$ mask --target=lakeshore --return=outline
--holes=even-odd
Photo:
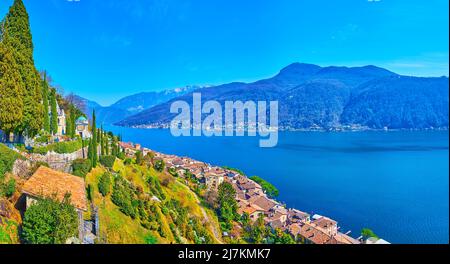
[[[448,188],[448,137],[448,131],[374,131],[343,133],[303,132],[281,132],[279,146],[272,149],[258,149],[256,138],[241,137],[227,138],[209,138],[203,137],[175,138],[170,135],[170,131],[161,129],[136,129],[117,127],[107,128],[123,135],[124,141],[140,142],[144,146],[161,152],[190,157],[212,164],[223,166],[229,166],[243,170],[248,175],[257,175],[274,184],[281,191],[278,200],[290,207],[299,208],[311,214],[327,215],[339,222],[342,232],[353,231],[349,234],[357,238],[362,227],[369,227],[386,240],[393,243],[446,243],[448,239]]]
[[[345,233],[340,232],[339,227],[337,222],[329,217],[316,214],[312,215],[295,208],[288,208],[268,195],[261,185],[244,175],[238,170],[229,168],[219,167],[186,157],[181,157],[174,155],[169,155],[146,148],[132,142],[120,142],[119,145],[129,157],[133,157],[138,151],[142,152],[144,156],[151,152],[155,155],[155,159],[163,160],[169,170],[178,177],[184,177],[186,186],[190,186],[190,180],[196,183],[205,185],[207,192],[217,192],[220,185],[224,182],[231,184],[236,192],[236,198],[238,206],[237,213],[240,215],[247,214],[249,220],[253,223],[257,221],[259,217],[263,217],[265,225],[274,229],[278,229],[289,234],[297,240],[310,244],[358,244],[363,243],[362,237],[354,238]],[[243,227],[236,223],[230,233],[223,231],[223,236],[232,238],[239,237]],[[377,238],[373,238],[373,243],[382,244],[387,244],[388,242],[382,239]]]

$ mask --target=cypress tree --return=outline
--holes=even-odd
[[[105,135],[104,133],[103,128],[101,125],[100,133],[100,137],[101,151],[101,155],[106,155],[105,144]]]
[[[71,128],[70,132],[70,136],[71,138],[75,138],[76,134],[76,118],[77,120],[76,110],[74,105],[71,105],[70,108],[70,114],[71,118],[70,120],[71,124],[70,128]]]
[[[46,74],[46,72],[44,72],[44,74],[42,82],[42,88],[43,108],[43,128],[45,132],[51,133],[50,126],[49,114],[48,89],[48,84]]]
[[[109,150],[109,136],[106,132],[105,134],[105,149],[106,155],[109,155],[110,151]]]
[[[66,127],[65,129],[66,135],[70,137],[71,139],[72,137],[72,132],[71,134],[72,128],[71,129],[72,124],[72,120],[71,122],[72,116],[69,111],[68,115],[67,113],[66,116]]]
[[[82,147],[82,158],[85,159],[85,140],[83,139],[81,139]]]
[[[23,83],[16,64],[12,51],[0,40],[0,130],[3,130],[8,138],[9,134],[17,129],[23,121],[23,102],[22,98],[23,90]],[[2,39],[8,36],[1,34]]]
[[[94,169],[97,165],[98,154],[97,153],[97,136],[96,121],[95,110],[93,110],[92,119],[93,119],[92,124],[92,141],[92,166]]]
[[[51,113],[50,118],[51,116],[50,123],[50,130],[52,134],[56,134],[58,131],[58,119],[57,108],[56,97],[56,93],[55,89],[51,89],[50,96],[50,103]]]
[[[117,156],[118,152],[117,154],[116,143],[115,136],[113,136],[111,140],[112,140],[111,145],[111,153],[113,156]]]
[[[43,114],[44,110],[42,102],[42,91],[39,74],[35,67],[33,57],[33,46],[28,14],[22,0],[14,0],[14,2],[5,18],[2,32],[7,34],[9,38],[5,38],[1,41],[7,46],[11,48],[13,55],[18,66],[18,71],[21,77],[23,84],[23,94],[17,94],[22,95],[23,105],[23,117],[21,125],[17,127],[16,131],[20,134],[25,133],[31,137],[37,134],[43,128]]]
[[[91,161],[91,165],[93,161],[93,150],[92,139],[93,138],[89,139],[88,151],[87,155],[88,159],[92,160]]]

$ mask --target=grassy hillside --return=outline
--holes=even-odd
[[[0,244],[14,244],[19,243],[18,230],[18,226],[20,222],[20,214],[13,206],[19,197],[17,189],[21,181],[15,177],[10,173],[16,160],[23,157],[3,144],[0,144],[0,213],[3,213],[0,216]]]
[[[99,208],[100,230],[99,243],[136,243],[140,244],[149,243],[221,243],[218,221],[214,213],[201,206],[196,194],[169,174],[157,172],[152,168],[145,165],[127,164],[117,158],[111,172],[110,192],[103,197],[98,188],[101,176],[108,171],[103,168],[93,169],[86,177],[86,183],[91,192],[92,202]],[[91,213],[87,213],[85,217],[89,217]]]

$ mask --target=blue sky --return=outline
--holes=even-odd
[[[349,0],[333,1],[311,0],[307,1],[291,0],[126,0],[23,0],[29,12],[35,48],[34,55],[37,68],[48,70],[55,82],[63,87],[66,93],[72,91],[105,105],[112,103],[123,96],[143,91],[159,90],[190,85],[211,85],[237,81],[252,81],[272,76],[285,66],[293,62],[315,63],[323,66],[334,65],[354,66],[371,64],[387,68],[400,74],[426,76],[449,75],[448,0]],[[2,18],[13,0],[0,0],[0,13]]]

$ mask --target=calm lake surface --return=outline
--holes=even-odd
[[[310,213],[325,215],[338,221],[341,231],[352,231],[351,236],[358,237],[362,227],[369,227],[381,237],[393,243],[449,243],[449,131],[347,132],[333,133],[323,132],[280,132],[278,146],[274,148],[259,148],[258,138],[246,137],[172,137],[169,130],[159,129],[136,129],[117,127],[106,128],[122,135],[125,141],[139,142],[144,146],[164,153],[187,156],[216,165],[234,167],[242,170],[248,175],[257,175],[273,183],[280,191],[278,199],[288,205]]]

